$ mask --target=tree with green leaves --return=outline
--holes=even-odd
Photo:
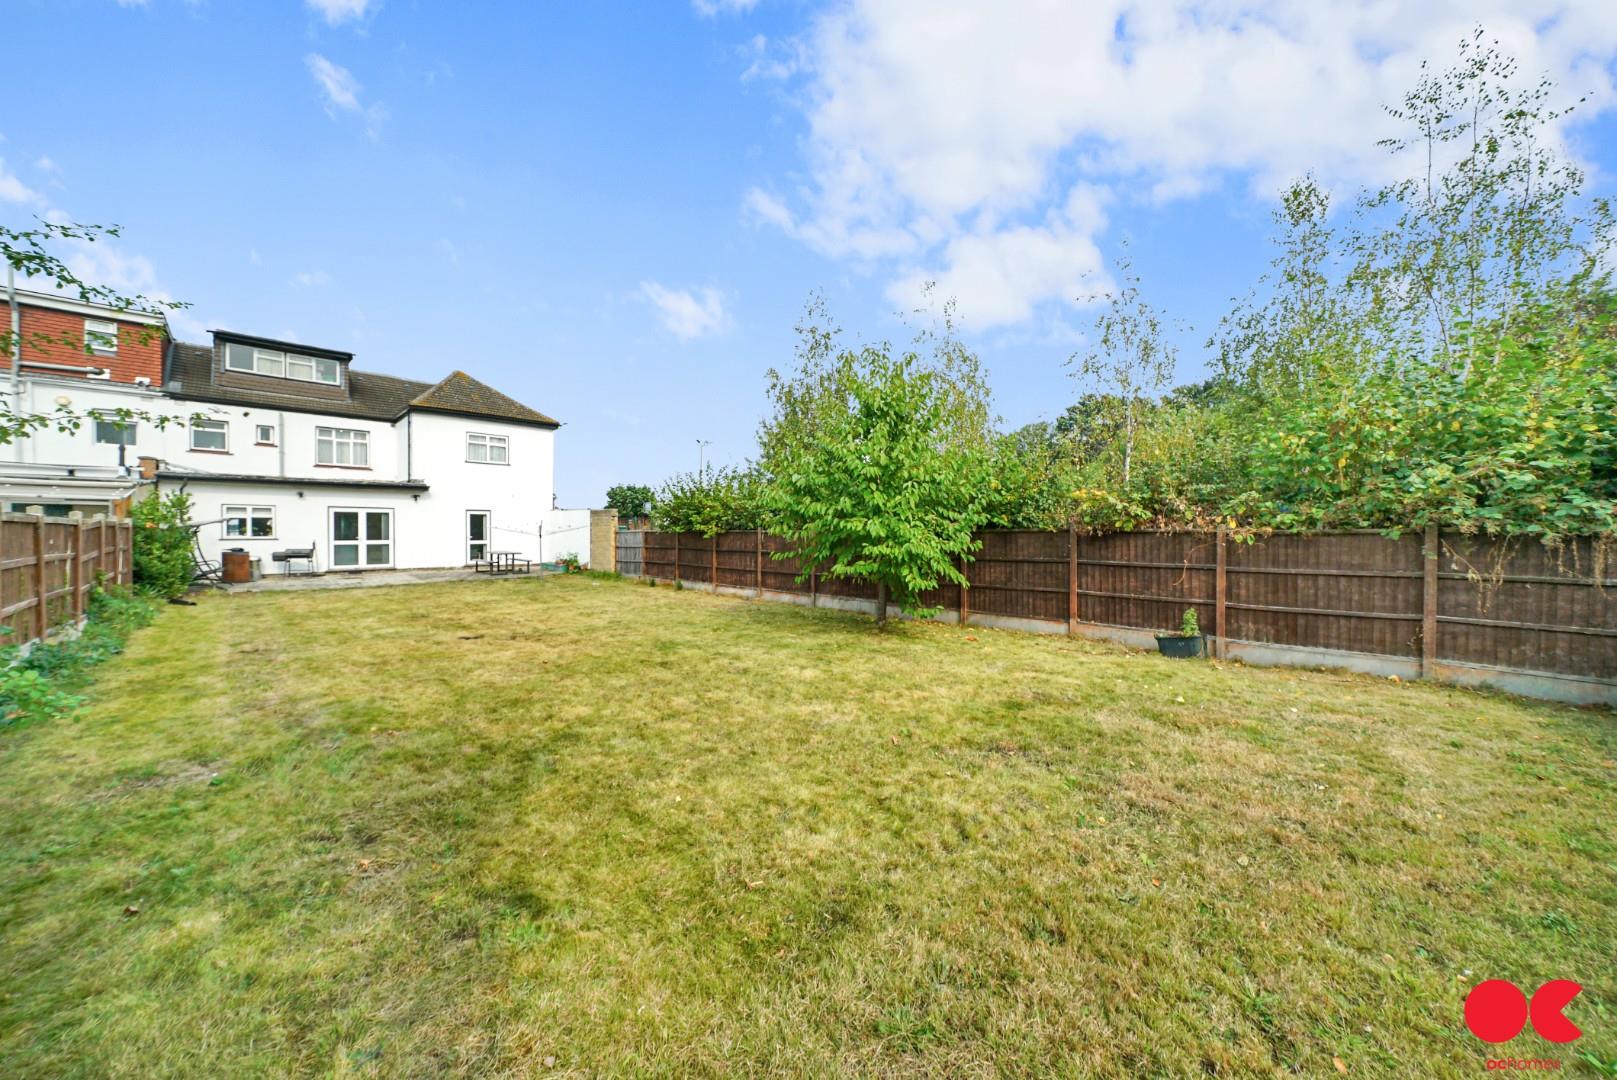
[[[1078,377],[1097,390],[1091,399],[1097,405],[1101,422],[1116,426],[1123,451],[1121,483],[1126,488],[1131,480],[1135,444],[1143,414],[1167,388],[1173,379],[1178,350],[1166,334],[1173,327],[1145,298],[1127,252],[1119,260],[1119,286],[1105,297],[1107,303],[1095,320],[1093,346],[1085,353],[1068,359]]]
[[[62,244],[99,242],[122,235],[119,225],[104,226],[36,219],[35,227],[16,229],[0,225],[0,256],[9,274],[120,312],[160,315],[189,306],[181,302],[127,293],[83,280],[56,251]],[[182,421],[177,417],[157,415],[126,408],[99,409],[92,415],[64,405],[43,413],[24,412],[8,395],[0,394],[0,444],[9,444],[40,431],[76,432],[86,423],[98,419],[124,424],[142,420],[159,428]],[[89,341],[43,331],[13,330],[9,318],[0,325],[0,363],[10,366],[19,350],[65,348],[92,354]],[[160,331],[144,326],[137,333],[148,338]]]
[[[616,485],[607,489],[605,508],[616,510],[621,518],[642,518],[649,515],[654,496],[653,488],[643,485]]]
[[[725,531],[759,528],[762,524],[764,512],[763,479],[754,468],[709,467],[701,471],[675,474],[660,487],[651,501],[652,524],[657,530],[673,532],[693,532],[710,538]]]
[[[941,332],[921,335],[917,345],[930,351],[896,354],[887,344],[838,351],[812,305],[799,352],[799,369],[790,377],[771,372],[771,396],[776,408],[760,434],[771,484],[764,490],[771,528],[789,542],[781,557],[796,557],[825,576],[869,582],[877,586],[877,624],[884,622],[890,602],[908,614],[928,614],[920,595],[944,582],[964,584],[960,561],[975,550],[974,531],[986,522],[985,499],[991,477],[987,394],[975,356],[959,342],[947,321]]]

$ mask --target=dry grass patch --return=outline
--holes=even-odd
[[[1174,662],[1098,644],[917,623],[878,633],[861,617],[582,578],[217,598],[166,614],[106,670],[84,719],[12,732],[0,744],[0,1073],[7,1075],[862,1074],[1309,1075],[1437,1075],[1482,1072],[1486,1049],[1462,1029],[1459,1003],[1481,978],[1576,979],[1587,987],[1570,1011],[1586,1037],[1564,1048],[1523,1035],[1511,1055],[1616,1059],[1617,728],[1611,715],[1352,676]]]

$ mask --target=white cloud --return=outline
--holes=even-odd
[[[748,82],[759,79],[778,81],[787,79],[796,73],[799,67],[799,57],[789,48],[785,56],[777,55],[781,49],[772,46],[768,38],[762,34],[756,34],[739,52],[743,58],[749,60],[749,66],[742,72],[741,81]]]
[[[1310,169],[1328,184],[1382,180],[1398,165],[1374,144],[1390,130],[1383,107],[1411,86],[1422,58],[1444,67],[1478,22],[1519,60],[1525,78],[1549,72],[1571,100],[1588,92],[1584,117],[1614,104],[1612,60],[1617,54],[1617,7],[1604,0],[1442,0],[1422,5],[1389,5],[1379,0],[1301,5],[1280,0],[1185,2],[1014,0],[988,5],[962,0],[848,0],[818,17],[797,45],[807,127],[804,149],[809,182],[787,194],[758,188],[744,196],[745,213],[828,255],[894,266],[901,292],[940,259],[939,282],[985,289],[978,321],[1016,321],[1067,286],[1085,263],[1102,220],[1072,222],[1061,205],[1077,180],[1157,203],[1194,196],[1231,174],[1264,195]],[[961,293],[961,310],[971,319],[972,297]]]
[[[41,155],[35,162],[35,167],[43,172],[51,173],[55,173],[59,172],[59,165],[51,158],[47,155]]]
[[[335,118],[339,112],[359,115],[364,118],[367,136],[374,139],[378,136],[382,122],[388,117],[387,109],[380,103],[365,104],[361,98],[362,86],[349,70],[316,53],[310,53],[304,58],[308,69],[324,97],[328,114]]]
[[[6,167],[4,159],[0,157],[0,202],[8,202],[24,204],[34,204],[40,202],[40,196],[27,186]]]
[[[907,309],[922,299],[924,288],[931,283],[937,296],[956,299],[961,322],[977,326],[1017,323],[1030,317],[1039,303],[1101,294],[1111,288],[1102,255],[1093,237],[1104,227],[1103,194],[1082,184],[1071,191],[1066,204],[1037,226],[1018,225],[967,233],[950,238],[943,247],[944,268],[916,270],[890,284],[886,294],[890,301]]]
[[[361,87],[349,70],[330,61],[320,54],[310,53],[305,58],[306,64],[312,76],[321,90],[329,108],[357,113],[361,108],[359,97]]]
[[[331,284],[331,278],[328,272],[322,269],[314,269],[299,272],[293,276],[292,283],[300,288],[319,288]]]
[[[337,25],[344,22],[363,19],[369,11],[374,11],[380,4],[365,0],[305,0],[306,6],[311,10],[321,15],[329,25]]]
[[[704,17],[711,18],[724,14],[741,14],[751,11],[757,4],[759,0],[692,0],[692,6],[696,13]]]
[[[641,294],[654,308],[665,327],[681,340],[691,340],[724,331],[730,324],[723,294],[716,288],[677,289],[667,287],[655,282],[647,281],[641,284]]]

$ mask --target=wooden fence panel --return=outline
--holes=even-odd
[[[1421,536],[1408,534],[1394,540],[1375,533],[1308,535],[1277,535],[1247,543],[1231,543],[1226,547],[1228,636],[1234,640],[1304,646],[1403,657],[1420,656],[1423,561]]]
[[[763,586],[766,591],[806,594],[811,593],[811,582],[807,580],[800,582],[796,580],[802,569],[802,561],[794,557],[777,559],[774,554],[786,551],[790,545],[782,538],[766,533],[761,536],[764,554],[763,571]]]
[[[677,570],[675,565],[676,534],[649,531],[642,533],[643,557],[644,562],[643,571],[644,576],[661,580],[671,580],[677,577]]]
[[[1593,542],[1587,538],[1570,541],[1557,550],[1533,541],[1490,543],[1454,534],[1443,534],[1440,540],[1437,647],[1440,660],[1613,679],[1617,677],[1617,570],[1594,566]]]
[[[968,614],[966,620],[1018,619],[1135,631],[1177,630],[1186,607],[1195,609],[1204,634],[1216,634],[1221,611],[1227,644],[1284,645],[1316,650],[1319,664],[1343,654],[1386,658],[1435,676],[1442,661],[1536,675],[1571,675],[1615,684],[1610,696],[1617,701],[1617,581],[1607,569],[1596,579],[1592,543],[1586,538],[1554,551],[1534,542],[1496,543],[1433,533],[1431,542],[1441,557],[1434,564],[1424,556],[1429,539],[1415,531],[1393,538],[1370,532],[1267,536],[1247,543],[1206,534],[1145,532],[1082,536],[1062,531],[988,530],[978,536],[982,547],[964,568],[971,587],[942,586],[923,595],[925,605]],[[642,572],[651,577],[783,593],[860,600],[875,599],[874,585],[817,574],[799,583],[799,561],[774,557],[789,546],[780,537],[748,531],[705,537],[644,532]],[[9,590],[18,571],[0,570]]]
[[[969,603],[970,613],[1056,621],[1066,620],[1068,599],[1066,537],[1064,533],[1028,530],[992,530],[978,534],[982,546],[969,565],[968,574],[971,584]]]
[[[645,572],[645,564],[643,560],[646,532],[638,529],[619,529],[615,535],[615,558],[617,571],[626,576],[642,576]]]
[[[1216,550],[1214,537],[1205,534],[1121,533],[1081,538],[1079,568],[1079,603],[1083,622],[1122,627],[1153,630],[1178,630],[1185,609],[1194,607],[1201,625],[1210,632],[1214,625]]]
[[[756,587],[757,571],[758,532],[749,530],[724,533],[714,538],[717,546],[717,583],[723,587],[752,589]]]
[[[108,584],[129,584],[132,580],[132,529],[129,523],[101,519],[51,518],[30,514],[0,513],[0,624],[10,629],[3,643],[17,646],[42,637],[57,628],[74,624],[84,615],[91,591],[103,574]]]
[[[712,579],[715,540],[695,533],[678,534],[678,572],[676,577],[683,581],[698,583],[710,583]]]

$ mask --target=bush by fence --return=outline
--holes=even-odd
[[[1585,538],[1554,549],[1530,540],[1494,541],[1430,530],[1394,538],[1372,532],[1273,535],[1247,544],[1218,533],[1129,532],[1086,537],[1074,531],[990,530],[980,533],[981,549],[965,569],[970,588],[945,587],[926,598],[951,620],[1108,637],[1146,645],[1149,632],[1178,626],[1184,609],[1194,608],[1216,654],[1256,663],[1324,664],[1383,674],[1498,685],[1520,693],[1576,702],[1617,704],[1617,578],[1596,576],[1594,544]],[[649,532],[630,535],[643,576],[793,597],[815,604],[872,606],[876,590],[866,584],[811,575],[800,583],[796,560],[772,558],[786,543],[761,531],[726,532],[713,536]]]

